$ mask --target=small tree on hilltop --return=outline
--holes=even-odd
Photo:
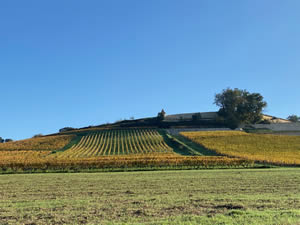
[[[241,90],[236,88],[234,89],[227,88],[220,93],[215,95],[215,99],[214,103],[220,107],[218,114],[221,118],[224,118],[226,125],[233,129],[237,128],[240,124],[254,124],[260,122],[262,118],[262,113],[263,109],[267,106],[267,102],[263,101],[263,97],[258,93],[250,93],[245,90]]]
[[[66,127],[59,129],[60,134],[62,132],[63,132],[75,130],[75,128],[71,127]]]
[[[293,114],[293,115],[288,116],[287,119],[292,122],[299,122],[300,121],[300,117],[298,117],[298,116]]]
[[[0,138],[0,143],[3,143],[4,141],[4,140],[1,136]]]
[[[165,112],[163,108],[161,111],[161,112],[158,113],[157,117],[158,121],[163,121],[165,118],[166,113]]]

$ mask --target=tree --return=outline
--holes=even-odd
[[[165,112],[163,108],[161,111],[161,112],[158,113],[157,117],[158,121],[163,121],[165,118],[166,113]]]
[[[0,138],[0,143],[3,143],[4,141],[4,140],[1,136]]]
[[[42,137],[43,137],[43,134],[37,134],[33,136],[33,138]]]
[[[233,129],[237,127],[242,124],[254,124],[260,122],[262,118],[262,113],[263,109],[267,106],[267,102],[263,101],[263,97],[258,93],[250,93],[245,90],[236,89],[238,88],[233,89],[228,88],[223,90],[221,93],[215,95],[215,99],[214,104],[220,107],[218,114],[220,117],[224,119],[226,125]]]
[[[298,116],[293,114],[293,115],[288,116],[287,119],[292,122],[299,122],[300,121],[300,117],[298,117]]]
[[[14,140],[10,139],[5,139],[5,142],[12,142]]]

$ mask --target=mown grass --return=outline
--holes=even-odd
[[[300,136],[270,135],[272,134],[249,134],[244,132],[232,131],[207,131],[205,132],[182,132],[181,134],[184,136],[208,149],[212,150],[219,154],[224,155],[243,158],[246,159],[258,161],[264,163],[269,163],[279,165],[300,166]]]
[[[201,156],[202,154],[191,147],[182,141],[181,142],[178,138],[171,135],[162,130],[161,129],[160,133],[164,139],[167,145],[171,147],[175,153],[182,155],[189,156]]]
[[[56,174],[0,175],[0,218],[1,224],[263,224],[267,225],[274,224],[300,224],[300,168],[282,169],[206,170],[139,172],[107,173]]]
[[[218,154],[214,151],[212,151],[196,143],[185,137],[181,135],[177,135],[173,138],[175,138],[186,145],[193,149],[194,152],[198,152],[196,153],[205,156],[218,156]]]

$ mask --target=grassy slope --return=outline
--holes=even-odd
[[[199,154],[206,156],[218,156],[218,154],[214,151],[210,151],[212,150],[207,149],[200,145],[188,139],[181,135],[178,135],[174,137],[179,140],[181,142],[193,149],[193,150]]]
[[[296,224],[300,223],[300,169],[234,170],[186,171],[143,172],[125,173],[63,174],[2,175],[0,181],[0,221],[4,224],[28,224],[32,223],[39,224],[110,224],[123,223],[167,224]]]

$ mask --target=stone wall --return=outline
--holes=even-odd
[[[251,125],[254,127],[260,129],[269,129],[275,131],[300,131],[300,123],[275,123],[273,124],[259,124]]]
[[[227,128],[185,128],[179,129],[181,128],[176,129],[178,128],[175,128],[171,129],[167,129],[167,132],[172,135],[177,135],[181,132],[185,132],[202,131],[226,131],[231,129]]]
[[[215,120],[217,116],[217,113],[215,112],[199,112],[197,113],[186,113],[180,114],[166,115],[164,121],[169,122],[178,122],[184,120],[184,121],[188,121],[192,120],[193,115],[200,113],[202,119],[211,120]]]

